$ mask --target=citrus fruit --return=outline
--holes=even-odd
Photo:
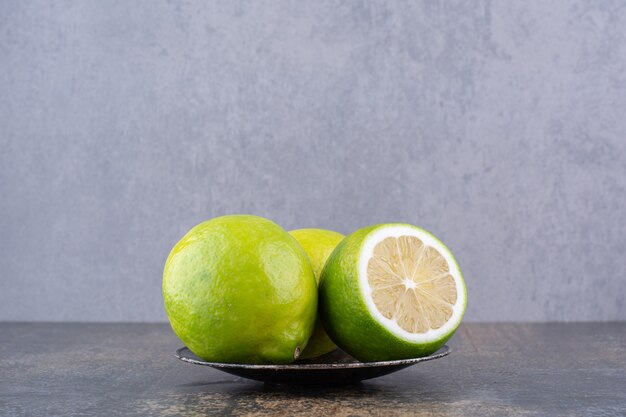
[[[337,245],[345,237],[341,234],[333,231],[321,229],[310,228],[304,229],[293,230],[289,232],[299,243],[307,254],[310,260],[316,280],[318,283],[322,269],[327,259]],[[301,358],[304,359],[318,356],[333,351],[337,347],[328,336],[324,330],[319,318],[316,321],[314,332],[309,341],[306,348],[302,353]]]
[[[427,231],[412,225],[396,223],[370,226],[359,230],[346,237],[331,254],[322,272],[320,286],[319,310],[325,329],[337,345],[358,359],[364,361],[376,361],[408,358],[428,355],[439,349],[453,334],[459,325],[466,307],[466,289],[461,272],[453,256],[444,244]]]
[[[317,286],[308,257],[295,239],[275,223],[261,217],[246,215],[232,215],[215,218],[195,226],[174,246],[166,262],[163,277],[163,293],[166,312],[175,333],[194,354],[208,361],[232,363],[288,363],[299,357],[313,331],[317,308]]]

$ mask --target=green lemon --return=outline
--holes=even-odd
[[[208,361],[230,363],[288,363],[299,357],[314,329],[317,307],[317,285],[308,257],[295,239],[275,223],[261,217],[246,215],[233,215],[215,218],[195,226],[173,248],[166,262],[163,277],[163,293],[166,312],[175,333],[188,348],[198,356]]]
[[[328,257],[339,243],[344,237],[342,234],[328,230],[311,228],[294,230],[289,232],[300,244],[307,254],[311,262],[316,280],[319,284],[320,275],[323,267]],[[328,336],[324,330],[319,318],[316,322],[314,332],[300,358],[309,358],[318,356],[333,351],[337,347]]]
[[[462,274],[452,254],[444,244],[431,234],[415,226],[397,223],[370,226],[359,230],[346,237],[331,254],[322,271],[319,293],[319,311],[324,327],[334,342],[344,350],[361,361],[380,361],[424,356],[435,352],[454,334],[460,323],[466,307],[466,289]]]

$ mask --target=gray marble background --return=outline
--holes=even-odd
[[[417,224],[437,234],[456,253],[470,290],[467,320],[625,320],[626,312],[626,1],[557,1],[426,1],[422,2],[258,1],[183,2],[106,0],[0,1],[0,320],[160,321],[165,319],[160,290],[161,270],[170,248],[193,225],[216,215],[249,212],[272,219],[286,228],[323,227],[347,233],[370,223],[401,221]]]

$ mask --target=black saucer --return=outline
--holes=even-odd
[[[375,362],[361,362],[339,349],[324,355],[310,359],[297,361],[291,364],[279,365],[235,364],[208,362],[196,357],[186,346],[176,350],[176,355],[180,360],[197,365],[209,366],[234,375],[259,381],[282,384],[307,385],[339,385],[348,384],[389,374],[418,363],[444,357],[450,353],[450,348],[445,344],[441,349],[431,355],[423,357],[398,360]]]

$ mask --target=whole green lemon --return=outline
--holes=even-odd
[[[319,284],[320,275],[326,261],[335,248],[344,238],[342,234],[329,230],[314,228],[291,230],[289,233],[296,238],[307,254],[311,262],[316,280]],[[332,351],[338,348],[326,333],[318,317],[312,337],[301,356],[302,359],[315,357]]]
[[[212,219],[195,226],[175,245],[166,261],[163,277],[163,294],[166,312],[175,333],[192,352],[207,361],[229,363],[288,363],[299,357],[313,332],[317,309],[317,286],[310,262],[297,241],[279,226],[267,219],[249,215],[230,215]]]

